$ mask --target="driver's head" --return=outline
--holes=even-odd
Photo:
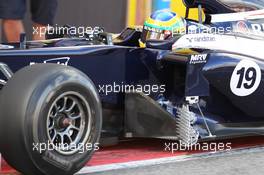
[[[145,21],[141,38],[139,42],[141,47],[144,47],[147,40],[155,39],[156,40],[166,40],[170,38],[174,35],[177,34],[181,34],[185,32],[186,28],[186,20],[175,13],[168,10],[160,10],[155,12]]]

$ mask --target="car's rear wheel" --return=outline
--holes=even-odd
[[[98,142],[101,130],[102,120],[102,109],[97,91],[91,80],[85,75],[72,67],[53,64],[38,64],[21,69],[16,73],[1,90],[0,105],[0,144],[1,152],[8,163],[19,171],[27,175],[50,174],[73,174],[82,168],[90,158],[95,150],[99,149]]]

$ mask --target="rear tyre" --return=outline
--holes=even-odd
[[[37,64],[35,65],[26,67],[18,71],[8,82],[1,91],[0,104],[0,146],[2,155],[7,162],[16,169],[26,175],[59,174],[57,175],[73,174],[81,169],[91,157],[94,151],[99,149],[98,144],[101,130],[102,120],[102,111],[98,93],[92,81],[83,73],[71,67],[53,64]]]

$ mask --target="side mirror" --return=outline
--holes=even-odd
[[[199,4],[200,5],[204,8],[206,13],[209,14],[217,14],[226,13],[230,13],[235,12],[227,6],[227,5],[222,2],[218,0],[183,0],[183,2],[187,9],[190,8],[198,8]]]
[[[112,34],[104,32],[99,34],[98,33],[98,38],[99,40],[107,45],[113,45],[113,41]]]
[[[184,5],[188,8],[194,8],[198,6],[197,1],[198,0],[183,0]]]

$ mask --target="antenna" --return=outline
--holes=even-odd
[[[199,23],[202,24],[203,22],[203,15],[202,17],[203,13],[202,14],[203,11],[202,6],[200,3],[198,6],[198,13]]]
[[[26,34],[25,33],[21,33],[20,36],[20,49],[26,49],[26,41],[27,43]]]
[[[187,19],[189,16],[189,7],[186,7],[185,18]]]

